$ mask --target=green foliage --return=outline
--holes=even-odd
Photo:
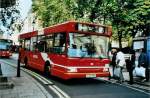
[[[0,31],[1,35],[2,34],[6,33],[10,35],[12,35],[15,31],[16,33],[16,30],[20,32],[22,25],[21,23],[15,23],[20,21],[20,12],[18,8],[17,9],[18,5],[17,4],[15,5],[9,7],[1,8],[0,9],[0,28],[1,26]]]
[[[33,11],[36,12],[37,16],[37,18],[43,21],[43,27],[49,26],[54,24],[63,22],[68,20],[71,19],[72,16],[71,15],[69,11],[66,7],[64,1],[60,0],[41,0],[37,1],[34,1],[33,6]]]
[[[138,31],[142,32],[146,35],[148,34],[150,26],[150,1],[148,0],[33,0],[33,10],[37,15],[38,19],[42,20],[43,22],[43,27],[45,27],[54,24],[63,22],[69,20],[73,20],[90,22],[94,22],[108,25],[112,25],[113,29],[113,39],[117,39],[121,42],[123,40],[127,41],[126,40],[132,36],[134,36]]]

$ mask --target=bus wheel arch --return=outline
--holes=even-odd
[[[44,65],[44,74],[48,76],[49,75],[51,75],[51,66],[49,61],[46,61]]]

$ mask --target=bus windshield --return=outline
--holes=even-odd
[[[0,50],[9,50],[12,44],[11,40],[10,42],[5,40],[3,40],[5,41],[1,40],[0,41]]]
[[[84,34],[73,33],[69,33],[69,41],[68,56],[71,57],[85,57],[100,58],[108,58],[107,51],[108,53],[108,44],[109,38],[105,36],[92,35]]]

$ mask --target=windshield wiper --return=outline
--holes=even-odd
[[[99,56],[99,59],[107,59],[109,57],[105,56],[101,56],[103,55]]]

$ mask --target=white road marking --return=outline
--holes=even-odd
[[[60,97],[58,98],[64,98],[56,89],[51,86],[48,87]]]
[[[67,95],[69,94],[67,94],[55,85],[52,86],[56,89],[58,89],[56,90],[60,92],[66,97],[64,98],[69,98],[71,97]]]

